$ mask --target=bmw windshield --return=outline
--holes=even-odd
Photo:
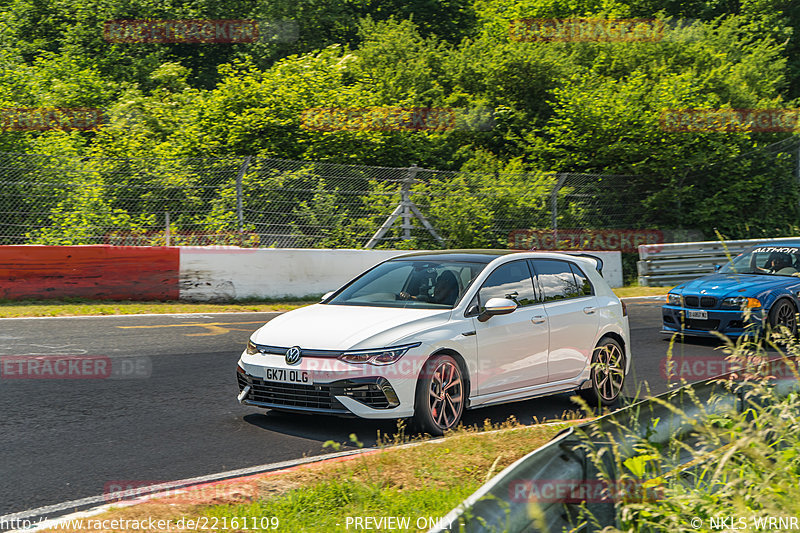
[[[800,276],[800,247],[790,246],[759,246],[745,252],[734,258],[732,262],[720,269],[719,273],[740,274],[757,274],[787,276]]]
[[[455,306],[477,275],[485,268],[487,264],[458,261],[403,260],[396,260],[383,263],[368,271],[341,290],[324,304],[429,309],[449,309]]]

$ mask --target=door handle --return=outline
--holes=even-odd
[[[584,309],[583,307],[583,312],[588,315],[593,314],[595,313],[596,309],[595,307],[585,307]]]
[[[531,321],[535,324],[540,324],[545,322],[546,320],[547,319],[543,316],[539,315],[532,317]]]

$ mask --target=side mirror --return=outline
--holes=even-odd
[[[477,317],[480,322],[484,322],[493,316],[509,314],[516,310],[517,304],[512,300],[504,298],[490,298],[486,304],[482,313]]]
[[[714,264],[713,267],[715,272],[719,271],[721,269],[722,265],[720,264]]]
[[[324,301],[331,297],[335,292],[336,291],[329,291],[322,296],[320,301]]]

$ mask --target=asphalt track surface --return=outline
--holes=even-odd
[[[236,400],[235,364],[251,332],[275,314],[263,313],[0,320],[0,356],[59,355],[89,355],[110,357],[114,368],[126,374],[119,379],[0,379],[0,516],[101,494],[113,483],[158,483],[327,453],[326,440],[346,442],[353,432],[368,446],[375,444],[377,433],[393,434],[396,423],[318,416],[282,414],[239,405]],[[668,385],[662,370],[669,343],[660,332],[660,301],[640,300],[628,302],[634,366],[627,382],[627,394],[634,395],[636,387],[648,387],[653,394],[665,391]],[[466,412],[464,424],[482,424],[486,418],[500,423],[512,415],[522,422],[557,417],[576,408],[566,394]],[[673,356],[720,360],[724,357],[715,341],[688,341],[674,345]]]

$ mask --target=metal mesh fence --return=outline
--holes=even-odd
[[[640,228],[645,221],[641,207],[647,192],[631,188],[627,176],[541,173],[476,173],[407,168],[388,168],[246,157],[161,159],[149,158],[100,158],[0,153],[0,243],[7,244],[227,245],[274,247],[523,247],[545,243],[539,231],[558,229],[564,234],[579,228]]]

